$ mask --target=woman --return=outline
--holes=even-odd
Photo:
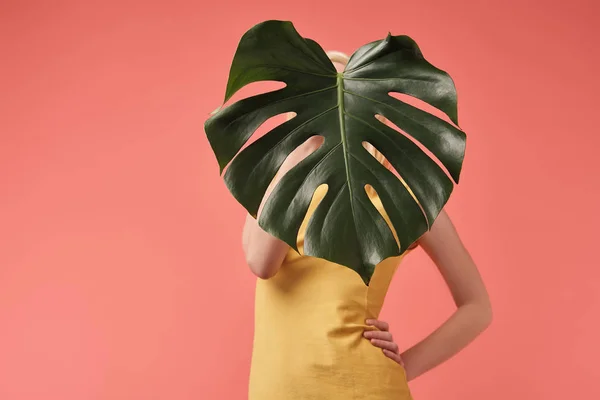
[[[243,247],[248,265],[256,277],[255,330],[249,389],[249,400],[363,399],[372,400],[412,400],[408,382],[448,359],[468,344],[490,324],[492,316],[489,298],[476,266],[461,241],[448,215],[443,209],[430,229],[410,248],[400,256],[387,258],[377,265],[369,286],[365,285],[357,273],[349,268],[323,259],[303,255],[304,233],[310,216],[326,192],[326,185],[321,185],[316,191],[298,236],[299,254],[285,243],[262,230],[255,219],[248,214],[243,231]],[[399,262],[418,245],[429,255],[447,283],[457,307],[455,313],[435,331],[411,348],[400,353],[386,322],[377,320],[390,282]],[[320,136],[313,136],[288,156],[267,191],[257,213],[259,217],[265,201],[281,177],[300,161],[318,148],[324,139]],[[391,223],[375,191],[369,186],[367,191],[377,209]],[[345,66],[349,58],[342,53],[333,51],[328,53],[331,60]],[[367,145],[367,150],[386,167],[391,168],[389,162],[373,146]],[[377,116],[384,123],[385,118]]]

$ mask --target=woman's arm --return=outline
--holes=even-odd
[[[492,318],[492,310],[488,294],[476,265],[461,241],[447,213],[443,209],[430,229],[417,241],[439,269],[450,290],[457,308],[453,315],[428,336],[412,347],[401,353],[401,357],[404,362],[408,381],[415,378],[452,357],[471,342],[490,325]]]
[[[314,136],[295,149],[286,159],[282,164],[278,172],[266,191],[258,210],[256,219],[247,213],[242,235],[242,245],[247,262],[252,272],[258,277],[262,279],[268,279],[275,275],[279,269],[290,247],[287,243],[275,237],[261,228],[258,223],[258,219],[262,212],[264,205],[270,194],[283,175],[320,146],[323,141],[322,137]]]
[[[270,185],[265,193],[258,210],[256,219],[247,213],[242,235],[242,245],[247,263],[253,273],[258,277],[262,279],[268,279],[275,275],[279,268],[289,248],[288,244],[265,231],[259,226],[258,221],[265,203],[272,191],[274,187],[280,179],[291,167],[284,162]]]
[[[262,279],[268,279],[275,275],[284,259],[289,248],[288,244],[265,231],[259,226],[257,220],[253,218],[250,214],[247,214],[243,232],[243,247],[247,263],[253,273],[258,277]]]

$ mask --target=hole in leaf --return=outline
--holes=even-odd
[[[316,151],[323,145],[324,141],[324,136],[320,135],[313,135],[305,140],[305,141],[293,150],[290,153],[283,161],[283,163],[280,168],[284,168],[288,171],[290,170],[303,161],[309,156]],[[276,176],[276,178],[279,174],[279,171]]]
[[[410,140],[417,146],[430,158],[443,170],[446,175],[452,179],[448,171],[441,161],[426,147],[422,143],[412,136],[407,133],[391,121],[379,114],[375,114],[376,118],[381,121],[381,117],[385,120],[381,122],[394,129],[398,133],[403,135]],[[383,155],[381,156],[385,159]]]
[[[263,195],[261,202],[266,202],[277,185],[281,183],[281,179],[289,172],[306,158],[316,151],[324,142],[324,136],[320,135],[313,135],[305,140],[305,141],[293,150],[287,156],[274,152],[268,156],[272,158],[276,157],[279,159],[271,161],[277,164],[282,163]],[[315,190],[315,194],[323,184]],[[264,162],[268,162],[266,158]]]
[[[267,80],[263,81],[253,82],[248,84],[241,88],[227,101],[223,107],[224,108],[229,105],[244,99],[261,94],[267,93],[279,90],[284,88],[288,85],[284,82],[278,81]]]
[[[392,232],[394,238],[399,250],[400,246],[399,238],[396,231],[390,220],[386,210],[381,201],[377,192],[371,184],[365,184],[364,189],[374,207],[377,209],[380,202],[381,205],[381,210],[380,214],[384,219],[386,223]]]
[[[297,246],[300,254],[304,255],[304,240],[300,240],[302,232],[302,237],[304,238],[309,221],[312,215],[323,199],[326,195],[328,191],[328,186],[325,182],[316,188],[311,199],[309,206],[305,215],[297,236],[296,241]]]
[[[425,215],[420,203],[414,193],[406,182],[385,156],[371,144],[369,142],[363,141],[362,144],[369,154],[394,174],[399,180],[409,193],[414,200],[419,206]],[[374,196],[372,195],[378,196],[374,188],[370,184],[366,184],[365,188],[367,195]],[[369,150],[369,146],[377,150],[377,158]]]
[[[394,92],[388,92],[388,95],[396,99],[420,109],[421,110],[433,115],[451,124],[456,127],[456,126],[444,112],[428,103],[417,98],[413,96],[402,93]]]
[[[243,145],[237,153],[232,160],[236,157],[249,146],[253,143],[258,140],[263,136],[278,126],[286,122],[286,113],[282,113],[273,116],[264,121],[253,133]],[[231,161],[224,169],[224,174],[231,164]]]

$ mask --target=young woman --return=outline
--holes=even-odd
[[[304,233],[310,216],[327,191],[326,185],[321,185],[316,191],[298,236],[299,254],[282,241],[263,231],[252,216],[247,215],[243,233],[243,247],[248,265],[257,277],[255,307],[255,329],[249,388],[249,400],[303,400],[312,399],[335,400],[363,399],[370,400],[412,400],[408,382],[448,359],[467,345],[490,324],[492,316],[489,298],[477,268],[461,241],[448,215],[442,210],[429,230],[413,246],[399,256],[385,259],[378,265],[367,287],[357,273],[349,268],[318,258],[303,255]],[[430,256],[447,283],[457,308],[454,314],[437,329],[410,349],[400,352],[387,323],[378,319],[389,285],[399,262],[418,245]],[[258,212],[259,217],[265,201],[281,177],[304,158],[317,149],[322,142],[322,136],[313,136],[288,156],[267,191]],[[380,213],[390,222],[375,191],[369,188],[367,192]],[[344,66],[349,58],[342,53],[333,51],[328,53],[331,60]],[[391,164],[373,146],[367,145],[367,150],[389,169]]]

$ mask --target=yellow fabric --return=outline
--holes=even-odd
[[[378,318],[391,280],[401,260],[411,249],[396,257],[391,257],[378,264],[368,288],[356,272],[347,267],[318,258],[303,255],[304,233],[310,216],[327,190],[324,184],[317,189],[298,236],[299,255],[293,248],[289,250],[279,271],[270,279],[257,279],[255,299],[255,329],[249,388],[249,400],[412,400],[404,368],[387,356],[362,335],[364,330],[378,329],[365,324],[365,318]],[[390,225],[389,219],[375,191],[367,190],[374,204]]]

